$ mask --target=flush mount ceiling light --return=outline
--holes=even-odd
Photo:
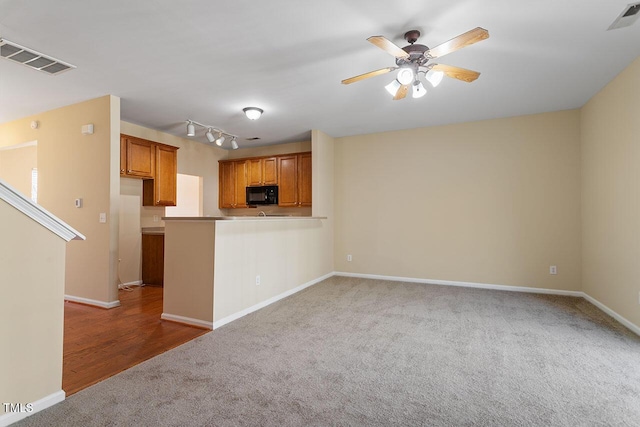
[[[396,79],[384,87],[396,100],[405,98],[408,92],[412,88],[412,97],[419,98],[426,94],[426,90],[418,78],[421,73],[434,88],[440,83],[444,75],[461,81],[472,82],[478,78],[481,73],[474,71],[447,65],[429,62],[445,55],[488,38],[489,34],[485,28],[477,27],[433,48],[416,43],[420,35],[419,30],[410,30],[405,33],[404,38],[410,44],[401,48],[383,36],[372,36],[366,40],[394,57],[396,66],[383,68],[342,80],[342,84],[346,85],[398,70]],[[638,12],[633,8],[628,8],[624,16]]]
[[[49,56],[44,55],[34,50],[22,46],[4,39],[0,38],[0,57],[28,66],[33,69],[44,72],[51,75],[56,75],[64,71],[77,68],[75,66],[61,61]]]
[[[233,149],[238,149],[237,136],[224,131],[220,129],[213,126],[202,124],[198,122],[191,120],[187,120],[187,136],[191,137],[196,136],[195,127],[198,126],[207,130],[205,134],[207,141],[211,143],[215,142],[217,146],[222,146],[227,137],[232,138],[231,145]],[[217,133],[218,137],[216,138],[213,133]]]
[[[260,118],[264,111],[262,109],[255,107],[245,107],[247,108],[243,108],[243,111],[247,117],[251,120],[256,120]]]

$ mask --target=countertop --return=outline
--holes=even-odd
[[[164,233],[164,227],[142,227],[141,230],[142,234],[153,235],[163,235]]]
[[[267,216],[222,216],[200,217],[162,217],[162,220],[167,221],[243,221],[283,221],[306,220],[320,220],[327,219],[327,217],[301,216],[270,215],[269,215]]]

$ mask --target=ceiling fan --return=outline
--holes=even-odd
[[[471,82],[477,79],[481,73],[463,68],[435,63],[429,63],[429,61],[443,56],[488,38],[490,33],[479,26],[433,48],[420,44],[415,44],[420,35],[419,30],[411,30],[405,33],[404,38],[410,44],[401,48],[383,36],[372,36],[366,40],[395,57],[397,66],[384,68],[342,80],[342,84],[349,84],[393,71],[398,70],[397,78],[385,87],[395,101],[406,97],[411,86],[413,90],[413,97],[418,98],[426,95],[426,90],[418,77],[420,73],[424,73],[426,79],[435,87],[440,83],[444,75],[466,82]]]

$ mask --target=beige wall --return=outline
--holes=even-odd
[[[311,141],[305,141],[301,142],[298,142],[256,147],[250,148],[240,148],[236,150],[226,150],[226,154],[225,159],[231,159],[251,157],[266,156],[311,151]]]
[[[64,289],[65,241],[0,199],[0,235],[2,239],[0,246],[0,325],[3,325],[0,356],[0,402],[30,403],[61,391],[62,386],[63,301]],[[0,414],[5,412],[2,405]]]
[[[27,146],[20,146],[13,148],[0,149],[0,178],[29,198],[31,195],[31,185],[32,169],[37,168],[37,145],[35,144]]]
[[[582,234],[583,238],[582,255],[583,291],[601,302],[636,325],[640,325],[640,307],[639,303],[640,283],[640,121],[640,57],[620,74],[586,104],[581,111],[582,159]]]
[[[176,316],[211,324],[213,320],[214,276],[215,221],[174,221],[166,221],[165,234],[165,262],[163,302],[163,316]]]
[[[579,112],[575,110],[536,115],[342,138],[336,139],[335,154],[336,222],[335,263],[337,271],[426,279],[471,282],[567,290],[580,290],[580,219]],[[558,265],[558,276],[549,275],[549,265]],[[346,262],[347,254],[352,254],[353,262]]]
[[[221,320],[321,277],[333,271],[331,240],[332,228],[325,220],[300,219],[272,220],[262,220],[232,221],[220,221],[216,222],[214,286],[214,321]],[[255,281],[258,274],[262,283],[257,287]]]
[[[218,161],[226,156],[226,151],[218,147],[193,140],[179,137],[122,121],[121,126],[121,132],[130,135],[173,146],[179,147],[178,154],[178,173],[203,177],[203,212],[205,216],[220,216],[221,212],[218,208]],[[164,216],[164,207],[142,207],[142,227],[149,227],[160,226],[164,224],[152,223],[153,215]]]
[[[87,241],[72,241],[67,244],[65,294],[106,303],[117,301],[117,261],[119,186],[119,125],[120,99],[110,95],[13,121],[0,125],[0,144],[7,146],[38,140],[38,203],[85,235]],[[80,126],[93,122],[95,131],[93,135],[82,135]],[[75,198],[83,198],[83,206],[80,210],[74,206]],[[107,223],[99,223],[99,213],[107,213]],[[40,124],[37,129],[30,129],[31,120],[37,120]]]

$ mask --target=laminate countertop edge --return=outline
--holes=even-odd
[[[288,221],[311,220],[324,220],[328,217],[294,216],[220,216],[215,217],[162,217],[162,221]]]

